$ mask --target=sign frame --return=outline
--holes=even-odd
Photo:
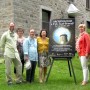
[[[66,58],[75,56],[75,19],[55,19],[50,22],[49,36],[50,34],[49,39],[49,55],[52,57],[57,58],[61,57],[59,58]]]

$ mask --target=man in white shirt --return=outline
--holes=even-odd
[[[0,43],[0,47],[3,48],[4,52],[5,65],[6,71],[5,69],[6,73],[7,81],[8,85],[11,85],[12,84],[11,69],[11,65],[13,61],[15,68],[16,66],[17,74],[17,78],[16,83],[21,83],[22,81],[22,66],[20,58],[18,53],[17,46],[17,35],[14,31],[14,28],[15,26],[13,22],[11,22],[9,26],[9,30],[4,33],[1,37]]]

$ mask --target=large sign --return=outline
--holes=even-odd
[[[57,20],[52,20],[50,24],[50,28],[49,33],[50,37],[49,35],[50,40],[49,49],[49,55],[51,55],[53,57],[66,57],[64,58],[69,57],[73,57],[75,53],[75,19],[55,19]]]

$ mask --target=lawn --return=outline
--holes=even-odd
[[[7,85],[5,75],[5,71],[4,62],[1,64],[0,65],[0,90],[90,90],[90,79],[89,82],[86,86],[81,86],[82,76],[82,72],[80,63],[78,58],[77,55],[72,59],[72,61],[73,65],[76,78],[77,82],[77,84],[75,84],[73,76],[71,77],[70,77],[68,68],[68,64],[67,61],[59,60],[56,61],[55,59],[55,61],[52,68],[50,75],[47,82],[42,84],[40,84],[38,80],[39,79],[38,75],[39,77],[38,73],[39,75],[38,71],[38,67],[36,68],[35,81],[36,82],[29,84],[31,83],[24,83],[19,85],[15,84],[15,81],[13,85],[9,85],[9,86]],[[12,66],[12,77],[15,78],[14,74],[13,73],[13,64]],[[24,72],[23,78],[25,78],[25,69]],[[0,62],[4,59],[2,58],[0,58]]]

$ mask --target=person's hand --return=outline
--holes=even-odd
[[[88,52],[87,54],[86,52],[86,58],[90,57],[89,56]]]
[[[24,58],[25,62],[29,59],[28,56],[29,55],[24,55]]]

